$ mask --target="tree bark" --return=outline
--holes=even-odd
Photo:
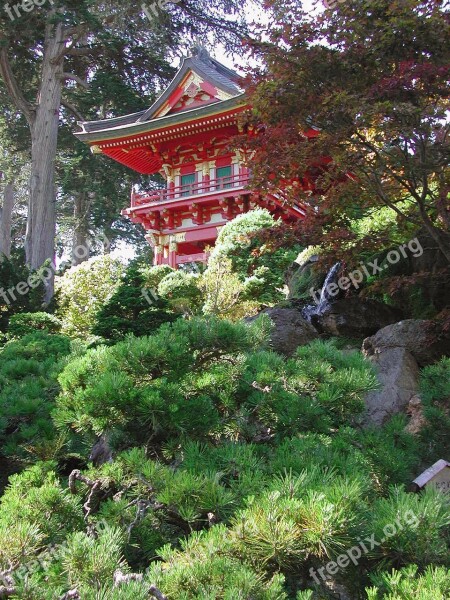
[[[12,183],[8,183],[4,189],[3,205],[0,211],[0,255],[2,254],[9,258],[11,250],[11,236],[12,214],[14,203],[14,188]]]
[[[64,31],[61,23],[47,26],[46,31],[41,83],[39,96],[34,118],[30,124],[32,145],[31,150],[32,159],[30,185],[30,196],[25,248],[27,263],[32,269],[39,269],[47,260],[54,261],[54,243],[56,227],[56,206],[55,167],[62,89],[63,58]],[[54,283],[53,277],[47,284],[45,300],[49,301],[53,295]]]
[[[88,216],[90,202],[85,191],[75,194],[74,205],[74,217],[75,223],[73,239],[72,254],[72,264],[76,265],[80,264],[88,259],[90,254],[89,250],[88,239],[89,235]]]

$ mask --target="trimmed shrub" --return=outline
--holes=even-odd
[[[94,257],[77,266],[69,268],[61,277],[57,277],[55,281],[55,288],[58,294],[59,304],[56,315],[61,318],[63,333],[73,336],[87,336],[95,323],[97,313],[109,299],[120,284],[121,278],[124,268],[120,260],[106,256]]]
[[[47,458],[59,444],[50,416],[58,389],[56,377],[63,365],[58,361],[70,353],[70,339],[60,335],[53,335],[41,331],[7,343],[0,353],[0,452],[7,456],[23,458],[32,454],[41,458]]]
[[[35,333],[38,330],[46,331],[48,333],[58,333],[61,331],[62,323],[56,316],[45,312],[38,312],[34,313],[22,313],[14,315],[10,318],[8,329],[8,338],[19,338],[29,334]]]
[[[161,324],[175,320],[177,316],[168,311],[168,303],[157,295],[155,285],[159,277],[163,277],[167,269],[160,269],[156,267],[152,269],[145,268],[140,260],[131,261],[124,274],[119,286],[108,301],[102,306],[95,316],[95,322],[91,330],[93,334],[108,340],[118,341],[122,339],[128,334],[139,336],[149,335],[155,332]],[[154,285],[149,285],[149,281],[153,281]],[[151,277],[149,271],[153,271]]]

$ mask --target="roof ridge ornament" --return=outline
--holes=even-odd
[[[200,60],[210,59],[210,56],[205,44],[205,41],[203,37],[198,34],[194,39],[193,45],[190,47],[191,56],[197,58],[202,59]]]

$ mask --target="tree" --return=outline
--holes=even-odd
[[[147,267],[142,260],[136,259],[129,264],[118,287],[106,303],[102,305],[96,315],[92,333],[110,340],[117,341],[124,338],[128,333],[137,336],[150,335],[156,331],[161,324],[175,320],[178,317],[168,310],[167,302],[156,294],[157,281],[163,278],[167,271],[173,272],[170,267]],[[153,271],[154,280],[149,286],[148,281],[150,271]]]
[[[32,19],[25,11],[16,18],[10,6],[0,20],[0,75],[10,100],[27,122],[31,140],[31,172],[26,243],[27,262],[33,268],[39,268],[48,259],[53,260],[56,218],[55,160],[57,150],[60,115],[62,109],[80,120],[84,118],[82,98],[77,94],[80,87],[86,95],[90,85],[103,91],[103,101],[96,116],[107,117],[111,115],[111,90],[114,89],[116,102],[118,87],[124,92],[132,88],[154,95],[158,82],[165,77],[170,69],[165,59],[168,50],[174,50],[182,34],[204,32],[208,26],[224,29],[223,39],[231,43],[243,29],[237,19],[220,22],[217,12],[237,12],[238,4],[223,0],[208,2],[185,2],[179,7],[175,7],[173,19],[162,11],[161,18],[167,25],[166,29],[158,18],[148,29],[148,20],[143,21],[142,9],[118,0],[100,4],[87,0],[75,3],[68,0],[58,0],[41,9],[34,8]],[[47,300],[51,297],[54,285],[51,281],[47,288]]]
[[[79,336],[87,335],[93,326],[98,312],[110,298],[120,284],[120,279],[124,269],[123,265],[118,259],[114,259],[109,256],[94,257],[83,263],[68,270],[60,277],[56,279],[56,288],[59,293],[58,299],[59,303],[58,313],[63,323],[63,332],[70,335]]]
[[[351,220],[368,214],[380,207],[390,207],[401,226],[411,225],[416,229],[423,227],[433,239],[445,257],[450,261],[450,216],[448,198],[450,182],[447,166],[449,154],[449,126],[445,111],[448,93],[449,23],[441,3],[433,0],[407,0],[400,2],[385,0],[348,0],[321,14],[307,15],[296,1],[272,0],[274,19],[270,41],[256,43],[253,47],[257,55],[263,59],[265,68],[255,72],[249,88],[257,122],[264,123],[259,136],[254,136],[250,144],[258,152],[254,166],[256,183],[263,188],[291,183],[290,192],[292,200],[305,202],[308,208],[307,219],[293,229],[293,240],[301,236],[306,243],[319,243],[333,253],[386,243],[386,236],[366,236],[357,241]]]
[[[14,204],[14,189],[13,184],[10,182],[5,185],[3,196],[3,204],[0,208],[0,255],[4,255],[9,258],[11,250],[11,237],[12,215]]]
[[[295,244],[293,248],[279,248],[275,250],[263,242],[264,232],[269,229],[276,232],[281,223],[275,219],[266,209],[256,209],[239,215],[225,225],[220,231],[215,246],[211,252],[210,266],[226,258],[230,259],[233,271],[241,282],[245,282],[243,299],[265,303],[273,303],[283,299],[284,272],[295,259],[301,247]]]

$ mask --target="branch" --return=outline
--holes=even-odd
[[[0,586],[0,599],[7,598],[11,597],[17,593],[17,591],[15,587],[5,586]]]
[[[89,85],[88,82],[77,75],[73,73],[69,73],[63,72],[59,77],[63,80],[72,80],[79,84],[81,86],[86,89],[89,89]]]
[[[149,594],[158,600],[168,600],[168,599],[156,586],[152,584],[149,588]]]
[[[72,56],[76,57],[85,56],[93,56],[101,54],[103,48],[99,47],[92,48],[88,47],[77,48],[73,47],[70,47],[65,50],[64,55],[67,56]]]
[[[77,119],[81,121],[85,121],[86,120],[76,107],[67,100],[62,98],[61,101],[61,105],[63,106],[74,115]]]
[[[25,98],[14,74],[11,67],[7,52],[7,46],[0,48],[0,75],[3,80],[9,94],[16,107],[26,118],[30,126],[34,123],[35,116],[33,107]]]

